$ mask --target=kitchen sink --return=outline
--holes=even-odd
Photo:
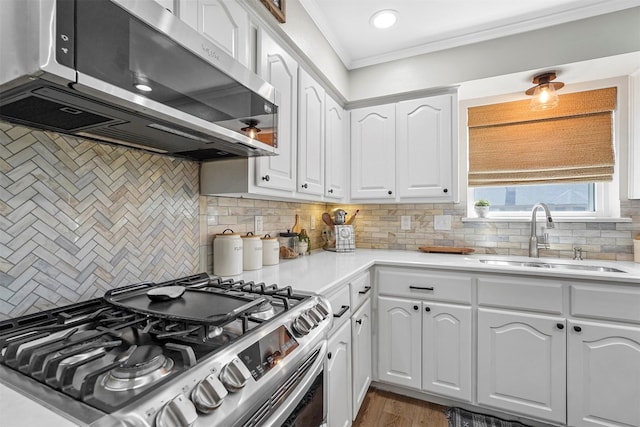
[[[525,261],[507,260],[485,259],[480,259],[480,262],[485,264],[502,266],[525,267],[549,269],[578,270],[600,272],[621,273],[625,273],[627,272],[616,268],[597,265],[584,264],[572,264],[542,261]]]

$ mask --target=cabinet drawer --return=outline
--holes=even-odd
[[[353,311],[357,310],[360,305],[369,298],[371,292],[370,273],[367,271],[350,282],[350,300],[351,306]]]
[[[350,296],[350,289],[348,285],[344,284],[345,285],[340,285],[340,289],[331,294],[327,297],[331,306],[334,318],[334,323],[330,335],[349,318],[351,317]]]
[[[640,323],[640,289],[628,287],[602,284],[602,286],[594,286],[570,285],[571,311],[571,315],[579,317],[619,320]]]
[[[563,288],[561,283],[539,279],[528,279],[517,277],[478,277],[478,305],[501,307],[512,309],[518,309],[559,314],[563,313]]]
[[[444,301],[470,304],[471,300],[471,291],[472,277],[447,273],[425,269],[401,269],[381,268],[376,271],[379,294],[406,297],[414,299],[426,299],[434,301]]]

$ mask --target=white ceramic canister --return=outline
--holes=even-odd
[[[252,232],[248,232],[246,236],[242,236],[243,246],[243,270],[247,271],[250,270],[257,270],[262,268],[263,260],[263,246],[261,238],[258,236],[254,236]]]
[[[222,276],[230,276],[242,274],[243,269],[243,242],[239,234],[230,229],[226,229],[221,234],[216,234],[213,243],[214,261],[213,270],[215,275]]]
[[[272,237],[267,233],[262,239],[263,250],[262,248],[262,264],[265,266],[271,265],[275,265],[279,263],[279,242],[276,237]]]

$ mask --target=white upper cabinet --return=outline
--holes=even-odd
[[[334,100],[330,96],[326,96],[325,103],[325,197],[333,199],[343,199],[346,194],[346,184],[348,161],[348,145],[347,122],[346,113],[342,107]]]
[[[358,109],[351,111],[351,199],[382,199],[395,200],[395,103]]]
[[[453,177],[452,140],[452,95],[441,95],[422,99],[401,102],[396,105],[396,135],[397,173],[398,181],[397,190],[399,198],[431,198],[447,196],[451,190]]]
[[[638,70],[630,76],[630,113],[629,111],[630,127],[629,168],[629,180],[628,191],[630,199],[640,199],[640,70]]]
[[[182,20],[210,39],[228,54],[247,67],[250,65],[250,57],[249,18],[247,13],[236,0],[179,0],[179,15]],[[164,3],[170,0],[160,0]]]
[[[456,167],[454,144],[456,120],[455,103],[456,97],[453,93],[390,104],[351,110],[351,198],[355,200],[360,199],[383,200],[391,202],[416,201],[452,201],[455,195],[454,186]]]
[[[277,140],[279,156],[273,156],[256,158],[256,171],[255,182],[256,186],[264,188],[289,191],[295,191],[296,185],[297,126],[298,88],[298,64],[272,37],[263,30],[258,29],[258,74],[274,86],[279,95],[278,106],[278,131]]]
[[[324,165],[325,155],[324,151],[325,143],[324,121],[325,107],[325,89],[309,75],[304,69],[300,68],[299,75],[298,130],[299,134],[298,157],[298,182],[297,191],[301,193],[322,196],[324,192]]]

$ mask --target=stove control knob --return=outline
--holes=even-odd
[[[295,319],[292,324],[293,329],[299,336],[303,336],[308,334],[315,325],[312,322],[312,321],[306,313],[303,313]]]
[[[192,402],[182,394],[179,394],[159,411],[156,417],[156,427],[190,427],[194,425],[198,417],[196,410]]]
[[[328,317],[330,313],[329,309],[322,303],[318,303],[315,307],[316,310],[322,314],[323,318],[323,319]]]
[[[203,413],[210,413],[220,405],[228,393],[221,381],[213,374],[211,374],[199,383],[192,391],[191,399],[197,410]]]
[[[314,307],[309,310],[308,310],[307,314],[312,320],[314,324],[314,326],[320,323],[324,318],[321,312],[316,308],[318,307]]]
[[[251,373],[239,359],[235,358],[228,364],[222,368],[218,378],[230,392],[236,392],[243,388],[251,377]]]

